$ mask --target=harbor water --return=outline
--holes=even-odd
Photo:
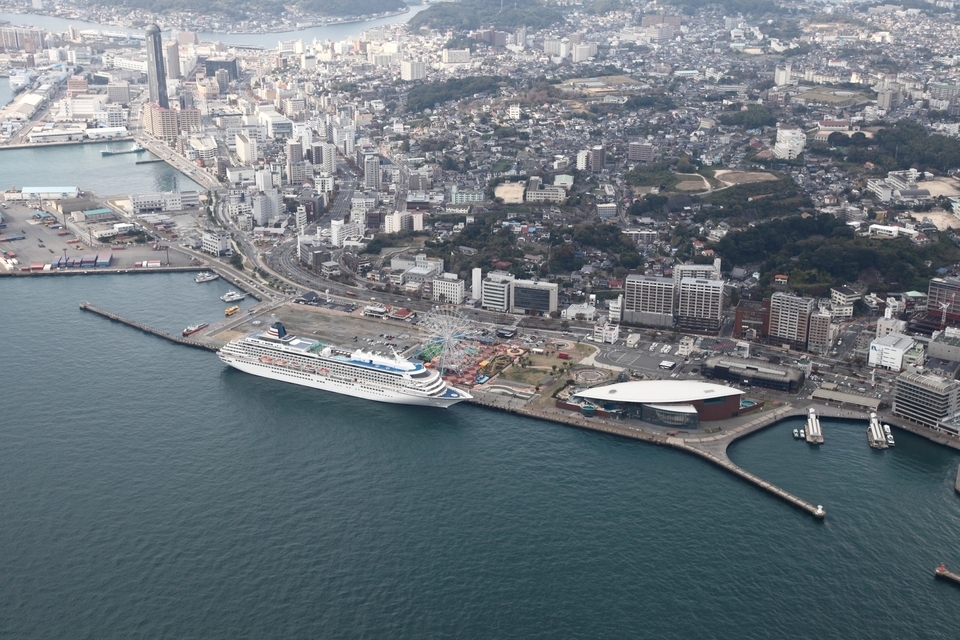
[[[315,39],[337,41],[359,34],[364,29],[383,27],[406,22],[415,15],[429,6],[427,3],[409,6],[409,12],[378,19],[343,23],[308,28],[299,30],[273,33],[239,33],[201,32],[197,34],[202,41],[211,42],[219,41],[226,44],[270,48],[276,47],[279,41],[284,41],[301,39],[308,44]],[[105,25],[44,15],[30,14],[0,13],[0,20],[6,20],[15,25],[28,25],[57,32],[65,32],[71,25],[80,30],[90,29],[118,33],[132,33],[143,34],[142,30]]]
[[[862,424],[822,421],[826,444],[812,448],[790,436],[801,421],[782,423],[736,444],[731,453],[736,463],[829,510],[822,523],[701,460],[673,450],[464,405],[446,411],[393,406],[333,395],[228,370],[212,353],[178,346],[77,309],[82,300],[169,331],[222,318],[224,282],[196,284],[189,273],[0,279],[2,398],[0,413],[0,542],[5,564],[0,589],[0,617],[5,637],[338,638],[530,637],[769,638],[956,638],[960,589],[932,576],[940,560],[960,569],[960,502],[952,488],[960,455],[899,431],[896,448],[879,453],[868,448]]]
[[[102,156],[101,149],[120,150],[133,148],[134,143],[129,141],[47,146],[30,148],[0,149],[0,191],[15,187],[30,186],[34,187],[73,186],[92,191],[101,196],[109,196],[177,190],[205,190],[196,183],[164,162],[136,164],[138,160],[156,159],[152,153],[128,154]]]

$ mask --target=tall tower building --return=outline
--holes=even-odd
[[[769,335],[771,342],[789,343],[791,348],[805,351],[808,347],[808,335],[810,320],[815,311],[815,300],[811,298],[800,297],[781,292],[777,292],[771,296]]]
[[[166,84],[166,77],[163,54],[163,43],[160,28],[155,24],[151,24],[146,29],[147,69],[149,93],[150,102],[157,104],[165,109],[169,109],[169,102]]]
[[[179,52],[179,43],[175,40],[166,43],[164,46],[166,73],[166,77],[170,79],[176,79],[181,78]]]
[[[380,159],[378,155],[374,154],[369,154],[364,156],[364,184],[365,188],[374,191],[379,191],[381,182],[380,167]]]

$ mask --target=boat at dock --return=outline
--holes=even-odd
[[[121,150],[114,150],[104,149],[100,152],[102,156],[110,156],[128,154],[137,154],[145,152],[146,148],[140,145],[137,145],[131,149]]]
[[[802,427],[799,431],[799,435],[800,439],[806,439],[806,433],[804,429]]]
[[[809,408],[807,424],[805,438],[808,443],[815,444],[822,444],[824,440],[819,419],[814,408]]]
[[[353,351],[336,348],[318,341],[287,334],[281,322],[275,322],[270,328],[232,341],[219,350],[218,355],[224,363],[239,370],[259,376],[355,397],[389,403],[439,407],[445,408],[471,398],[469,393],[448,385],[438,370],[428,368],[421,362],[407,360],[394,352],[392,357],[364,351],[359,349]]]
[[[224,302],[228,303],[241,301],[246,297],[246,293],[241,293],[234,290],[231,290],[219,298]]]
[[[200,331],[209,326],[208,323],[191,324],[182,331],[182,336],[186,337],[194,334]]]
[[[794,430],[793,428],[793,438],[795,439],[800,439],[799,430],[795,428]]]
[[[220,275],[214,272],[204,272],[197,275],[194,282],[200,283],[209,282],[220,278]]]

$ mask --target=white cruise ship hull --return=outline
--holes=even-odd
[[[429,396],[425,394],[405,393],[370,385],[343,382],[324,376],[243,358],[221,351],[218,356],[226,364],[241,371],[258,376],[354,397],[388,403],[446,408],[469,398],[468,394],[459,390],[452,390],[457,394],[451,397],[449,392],[439,396]]]

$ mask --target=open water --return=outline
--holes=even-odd
[[[189,274],[0,278],[0,559],[0,634],[6,637],[333,638],[783,638],[958,638],[960,589],[931,577],[939,560],[960,568],[960,500],[951,487],[960,455],[899,431],[895,450],[870,451],[860,424],[824,421],[826,444],[817,449],[792,440],[790,422],[774,427],[736,445],[735,462],[829,509],[822,523],[696,458],[672,450],[464,405],[446,411],[398,407],[337,396],[228,370],[213,354],[175,345],[77,309],[82,299],[174,332],[195,321],[222,318],[224,283],[195,284]]]
[[[136,193],[178,190],[205,190],[188,177],[164,162],[136,164],[139,160],[156,159],[150,152],[109,156],[101,156],[102,149],[119,150],[133,148],[134,142],[111,142],[0,149],[0,191],[14,187],[31,187],[77,186],[82,190],[90,190],[101,196],[125,196]]]

